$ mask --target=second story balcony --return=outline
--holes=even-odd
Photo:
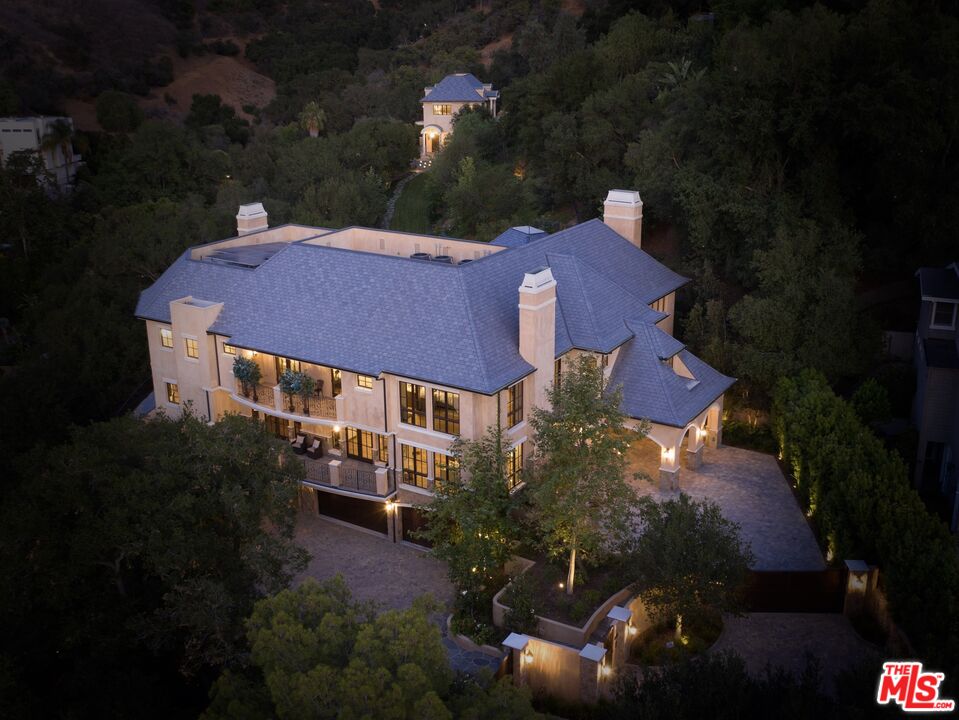
[[[290,395],[283,392],[280,384],[272,385],[244,383],[239,380],[234,380],[234,396],[241,397],[254,404],[260,406],[267,411],[277,411],[306,418],[313,418],[334,421],[337,417],[336,402],[334,398],[320,395],[321,391],[319,387],[309,396],[295,395]]]

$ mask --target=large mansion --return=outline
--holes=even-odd
[[[642,204],[637,192],[614,190],[607,197],[604,216],[549,235],[534,228],[510,228],[491,244],[361,227],[330,229],[289,224],[271,228],[260,203],[240,207],[237,237],[190,248],[141,296],[135,314],[145,321],[157,407],[174,416],[189,402],[195,412],[213,422],[230,412],[258,418],[270,431],[306,449],[307,481],[322,513],[379,529],[384,503],[410,506],[427,502],[434,486],[456,470],[449,447],[457,436],[475,440],[497,422],[507,431],[511,449],[510,482],[517,485],[530,448],[530,411],[547,403],[547,390],[569,361],[583,354],[594,356],[623,395],[623,409],[634,426],[644,419],[651,421],[650,438],[661,447],[660,483],[676,487],[683,452],[690,468],[700,464],[703,445],[720,443],[723,394],[733,382],[688,352],[672,335],[675,291],[688,282],[641,250]],[[317,382],[309,395],[286,395],[278,380],[286,369],[308,374]],[[236,358],[252,359],[260,370],[259,384],[241,383],[233,374]]]

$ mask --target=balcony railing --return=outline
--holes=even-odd
[[[290,396],[281,392],[283,410],[296,414],[313,417],[328,419],[336,419],[336,404],[333,398],[314,396],[308,397],[305,403],[303,397],[298,395]]]
[[[238,380],[235,381],[236,394],[247,398],[258,404],[270,407],[275,407],[275,398],[274,387],[261,384],[247,384],[246,387]]]
[[[303,459],[306,471],[306,479],[312,482],[327,485],[331,485],[330,472],[329,464],[310,461]]]
[[[348,467],[341,468],[340,482],[340,486],[344,488],[375,494],[377,493],[376,482],[376,477],[374,471]]]

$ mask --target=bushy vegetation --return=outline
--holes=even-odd
[[[819,534],[827,542],[829,558],[857,558],[880,564],[894,617],[920,651],[936,662],[953,667],[959,654],[959,562],[954,541],[943,522],[928,512],[910,483],[907,469],[899,455],[886,449],[878,438],[865,426],[853,407],[835,394],[821,374],[806,370],[793,379],[783,379],[778,386],[773,407],[775,431],[780,444],[782,460],[791,471],[800,500]]]

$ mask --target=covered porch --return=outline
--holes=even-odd
[[[392,496],[396,491],[396,471],[350,458],[326,453],[323,457],[313,458],[304,455],[299,459],[304,465],[306,473],[305,482],[319,489],[333,489],[384,497]]]

